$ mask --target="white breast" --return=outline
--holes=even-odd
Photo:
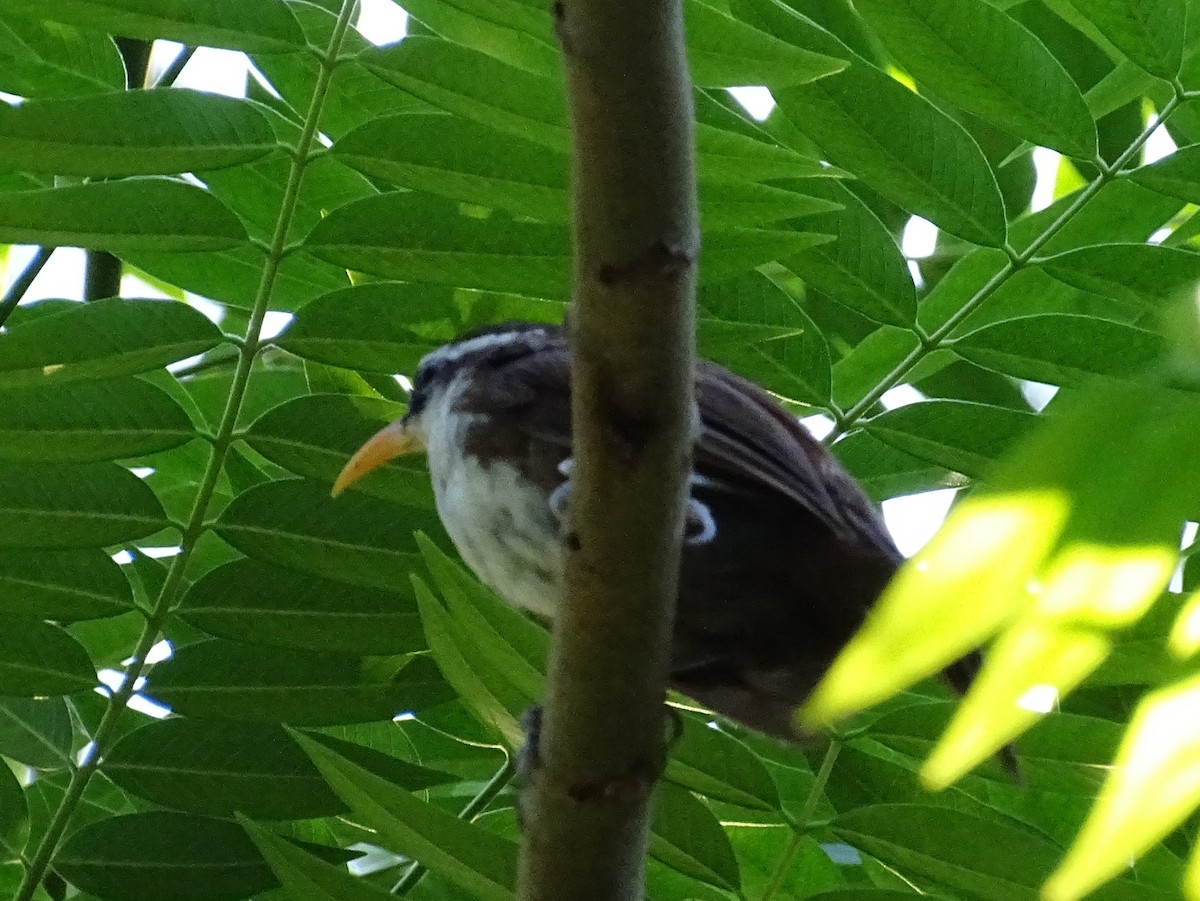
[[[496,461],[484,466],[475,459],[462,456],[464,432],[474,417],[452,411],[457,389],[452,384],[443,399],[423,417],[429,465],[439,517],[463,559],[481,580],[511,604],[546,617],[552,616],[562,591],[564,552],[557,523],[543,495],[525,484],[514,467]]]

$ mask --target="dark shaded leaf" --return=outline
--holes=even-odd
[[[62,548],[103,546],[121,543],[149,535],[167,525],[162,505],[145,483],[125,469],[113,464],[50,465],[46,464],[0,464],[0,547]]]
[[[229,821],[164,811],[152,811],[102,819],[71,834],[55,858],[55,870],[76,887],[112,901],[161,901],[165,898],[186,901],[238,901],[276,885],[273,875],[240,825]]]
[[[708,884],[735,891],[740,885],[738,864],[728,837],[719,822],[707,806],[688,791],[669,782],[663,782],[656,788],[649,853],[658,860],[679,871]]]
[[[261,819],[302,819],[339,814],[347,810],[284,728],[271,724],[224,722],[172,718],[151,723],[124,736],[104,758],[102,772],[125,790],[168,807],[199,814],[230,816],[236,811]],[[312,739],[330,746],[397,785],[415,791],[452,780],[450,775],[402,761],[374,750],[326,736],[314,735]]]
[[[190,587],[177,612],[189,623],[217,637],[298,649],[372,655],[392,655],[422,650],[424,646],[419,618],[411,598],[376,589],[336,582],[253,560],[238,560],[212,570]]]
[[[314,394],[294,399],[270,410],[253,423],[246,437],[247,443],[266,458],[298,475],[331,485],[349,458],[374,432],[403,415],[404,405],[376,397],[341,394]],[[429,508],[433,502],[427,469],[423,457],[397,459],[376,470],[353,486],[353,490],[399,503]],[[336,353],[337,339],[331,336],[324,349]],[[381,331],[386,331],[383,322],[378,322]],[[354,343],[347,337],[346,345]]]
[[[93,688],[97,685],[96,673],[84,648],[59,627],[33,620],[6,618],[0,622],[0,696],[29,697],[60,695]]]
[[[131,588],[120,567],[103,551],[93,549],[74,551],[52,551],[36,552],[23,549],[0,551],[0,614],[25,616],[63,621],[108,617],[127,612],[134,608]]]
[[[35,768],[45,770],[65,769],[70,765],[73,733],[71,717],[65,701],[61,698],[0,698],[0,754]]]
[[[336,866],[308,853],[265,828],[239,815],[238,820],[258,848],[292,901],[387,901],[394,896],[364,879],[350,875],[344,866]]]
[[[400,506],[357,492],[348,492],[335,500],[329,496],[329,485],[303,480],[280,480],[259,485],[233,499],[215,525],[219,535],[247,555],[308,573],[351,583],[406,593],[409,571],[414,561],[413,530],[440,530],[433,510]]]
[[[392,851],[410,856],[481,901],[511,901],[516,880],[517,844],[508,839],[480,828],[425,803],[408,792],[370,773],[341,756],[307,738],[298,735],[298,740],[334,791],[349,805],[354,816],[378,832],[380,843]]]
[[[0,461],[53,463],[104,461],[155,453],[181,445],[194,437],[195,431],[185,411],[164,390],[132,377],[99,381],[63,383],[51,377],[5,391],[5,403],[0,406]]]
[[[178,648],[173,657],[155,667],[147,692],[182,715],[244,721],[284,722],[302,725],[329,725],[390,719],[400,713],[448,700],[449,692],[434,669],[419,656],[377,668],[361,658],[337,654],[312,652],[301,655],[289,650],[212,639]]]
[[[69,306],[60,312],[14,326],[8,333],[0,335],[0,386],[7,388],[20,385],[40,386],[84,379],[94,380],[149,371],[211,349],[223,340],[220,330],[196,310],[184,304],[171,301],[113,298]]]

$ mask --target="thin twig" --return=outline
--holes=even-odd
[[[4,324],[23,298],[35,279],[41,272],[52,255],[54,248],[38,247],[30,261],[13,283],[0,301],[0,327]]]

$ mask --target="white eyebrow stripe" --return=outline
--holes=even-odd
[[[514,338],[527,336],[544,338],[546,334],[545,329],[528,329],[530,330],[512,331],[480,335],[462,342],[445,345],[427,354],[421,361],[420,365],[455,362],[471,354],[511,342]]]

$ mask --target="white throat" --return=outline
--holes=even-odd
[[[479,578],[509,603],[544,617],[551,617],[561,596],[565,556],[558,524],[544,495],[527,483],[513,465],[493,460],[485,464],[463,454],[467,430],[480,416],[454,410],[466,384],[462,375],[454,377],[444,390],[431,398],[413,426],[425,442],[439,517],[462,557]]]

